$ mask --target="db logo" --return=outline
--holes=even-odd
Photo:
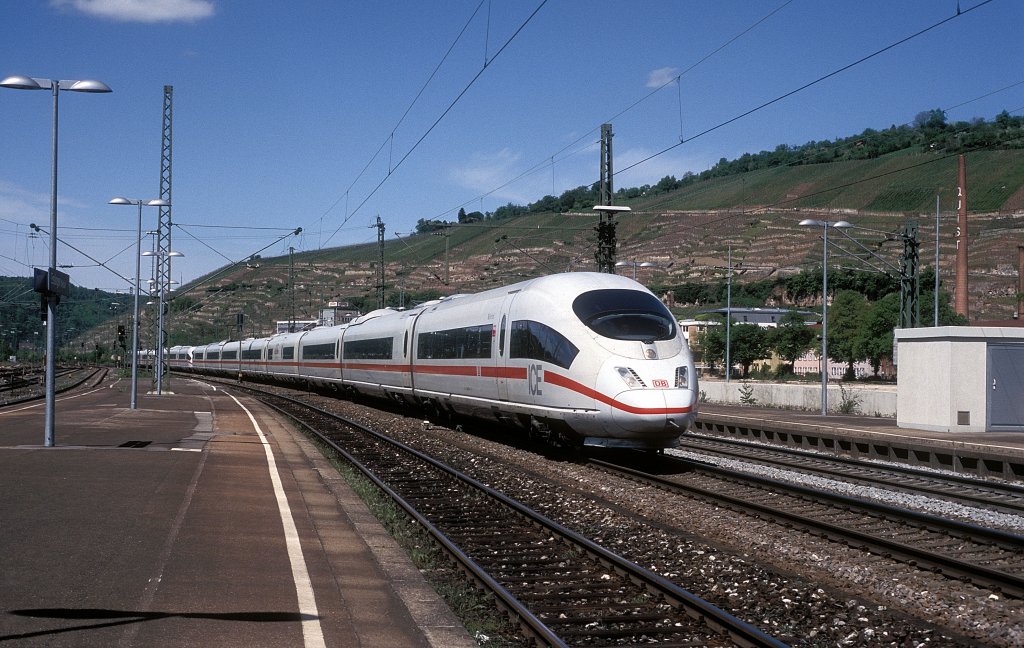
[[[662,379],[654,379],[652,382],[652,386],[655,388],[669,388],[669,381]]]

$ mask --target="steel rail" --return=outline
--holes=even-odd
[[[569,645],[492,576],[397,492],[354,456],[313,426],[303,421],[293,413],[270,400],[279,399],[356,429],[417,459],[495,500],[549,532],[557,535],[597,558],[601,562],[661,596],[682,606],[691,618],[702,620],[708,627],[728,636],[736,645],[745,647],[784,648],[785,644],[664,578],[629,561],[565,527],[530,509],[521,503],[482,483],[397,440],[389,438],[354,421],[299,400],[249,387],[241,387],[226,381],[223,386],[250,392],[271,407],[292,419],[340,454],[390,497],[415,520],[456,560],[460,567],[494,594],[500,605],[519,618],[525,630],[544,645],[561,646]]]
[[[829,478],[878,486],[895,487],[909,493],[923,493],[960,502],[966,502],[1004,509],[1015,514],[1024,514],[1024,488],[1013,484],[985,481],[956,474],[922,470],[899,465],[870,462],[791,448],[767,446],[731,439],[685,435],[676,449],[711,453],[715,455],[812,472]],[[857,469],[882,475],[890,475],[890,478],[855,474],[829,468],[830,464]],[[977,493],[952,492],[942,486],[962,486],[972,489]],[[909,483],[900,481],[898,476],[932,483]],[[816,463],[823,467],[809,467],[800,463],[800,459]],[[796,458],[790,461],[778,456]]]
[[[80,379],[56,389],[54,393],[62,394],[75,389],[98,376],[105,377],[107,370],[104,368],[96,368]],[[42,392],[21,397],[7,401],[0,402],[0,408],[18,405],[44,399],[46,394]],[[71,369],[56,372],[60,378],[79,370]]]
[[[817,519],[695,486],[675,482],[642,471],[592,458],[587,464],[671,491],[697,495],[703,499],[792,524],[832,539],[863,546],[875,553],[888,557],[902,556],[905,562],[918,566],[926,566],[935,571],[1002,592],[1009,597],[1024,598],[1024,576],[1005,572],[844,527]],[[836,494],[754,476],[745,475],[686,460],[677,460],[705,473],[737,483],[745,483],[789,492],[805,499],[824,500],[840,507],[864,510],[887,519],[911,520],[929,530],[937,530],[973,540],[980,539],[1024,552],[1024,536],[1018,535]]]

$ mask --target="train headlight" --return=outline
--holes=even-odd
[[[675,388],[688,388],[688,368],[685,366],[680,366],[676,368],[675,377]]]
[[[615,367],[620,376],[630,389],[639,389],[646,388],[645,384],[636,373],[635,371],[627,367]]]

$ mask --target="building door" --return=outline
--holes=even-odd
[[[1024,345],[989,344],[987,354],[988,378],[987,388],[988,392],[988,430],[1015,430],[1024,431],[1024,357]]]

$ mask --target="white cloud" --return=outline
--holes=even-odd
[[[510,201],[524,204],[537,199],[539,195],[533,195],[531,190],[522,188],[523,180],[528,180],[529,176],[504,187],[500,187],[524,171],[518,167],[523,155],[506,147],[496,152],[474,154],[467,164],[454,168],[448,173],[451,180],[467,189],[480,194],[491,192],[491,197],[503,201]]]
[[[651,88],[659,88],[676,79],[679,74],[679,69],[674,67],[664,67],[650,72],[647,80],[646,87]]]
[[[85,14],[123,22],[138,22],[149,23],[193,21],[210,17],[214,12],[214,3],[210,0],[51,0],[51,5],[57,7],[69,6]]]
[[[7,181],[0,180],[0,217],[23,223],[34,221],[42,223],[48,217],[50,205],[50,194],[31,191]]]

